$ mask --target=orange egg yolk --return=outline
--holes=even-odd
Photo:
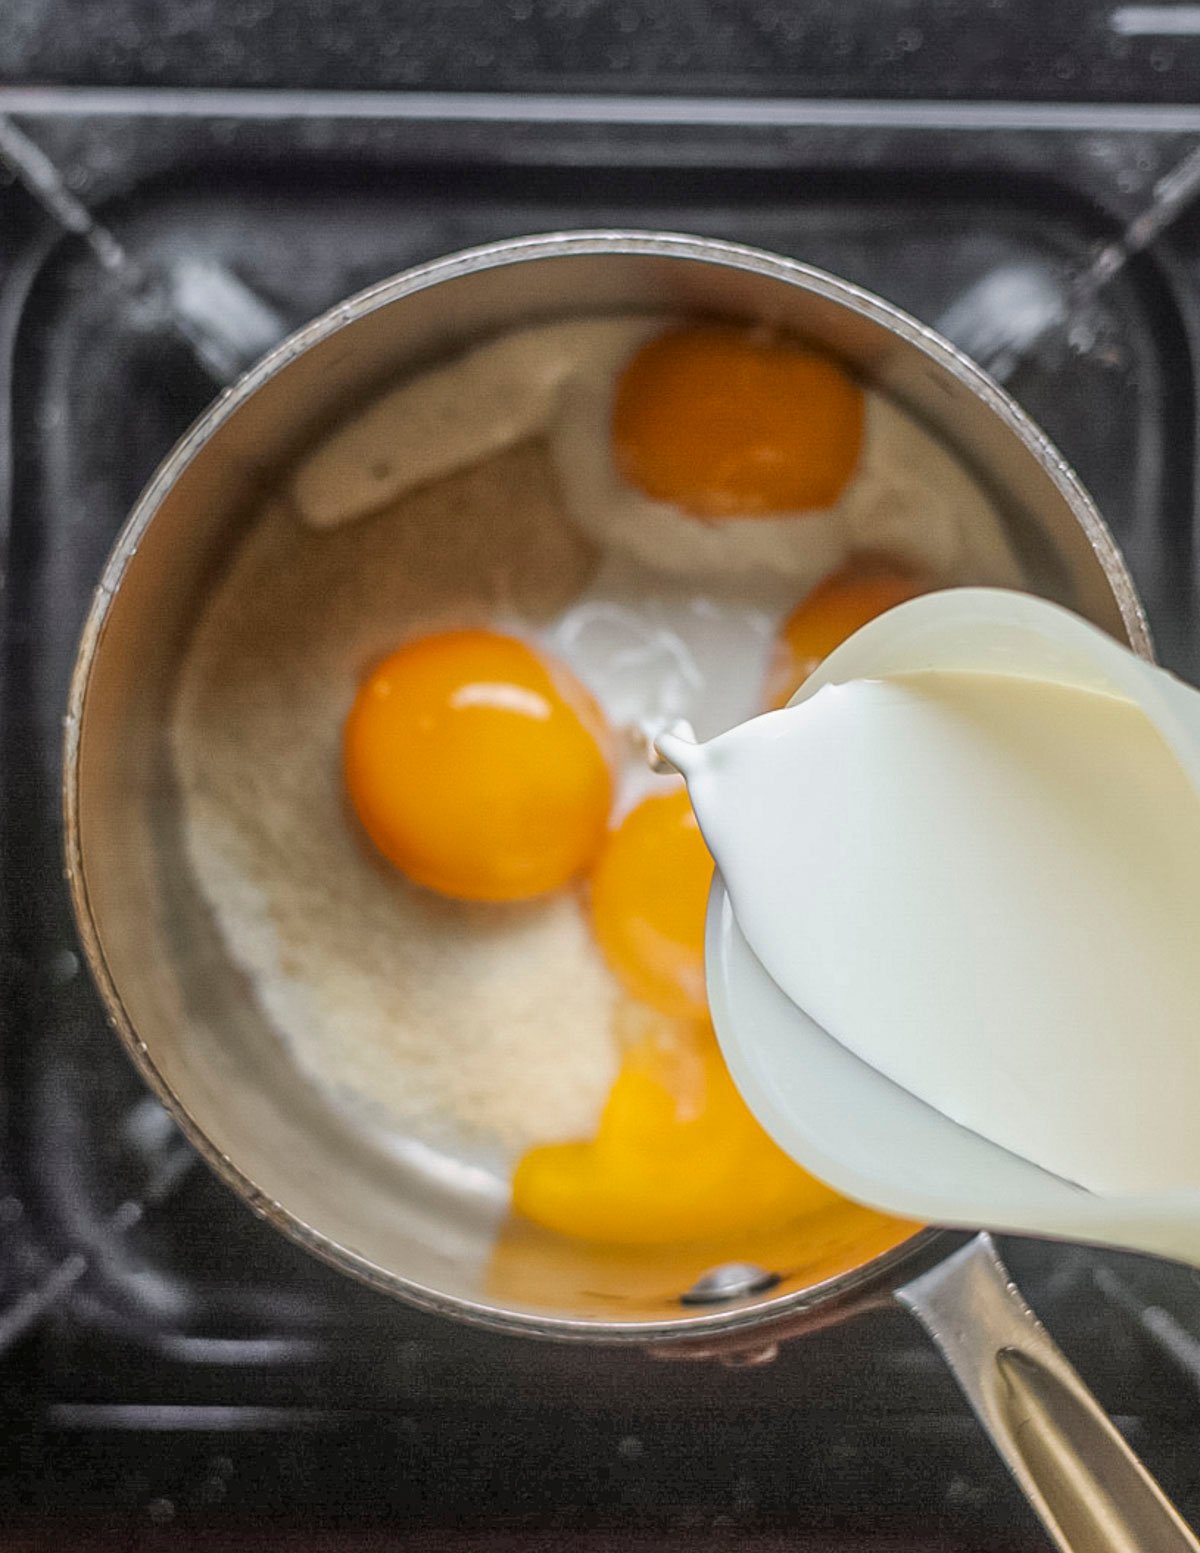
[[[783,706],[825,657],[861,627],[898,604],[930,590],[931,581],[892,563],[865,560],[851,563],[827,577],[806,596],[784,623],[775,647],[766,687],[768,706],[775,708]]]
[[[636,352],[618,378],[612,425],[615,462],[622,478],[651,497],[707,519],[751,518],[776,513],[827,508],[837,501],[858,464],[864,429],[864,394],[834,360],[791,339],[718,324],[673,329],[653,339]]]
[[[603,841],[613,791],[603,717],[585,689],[565,670],[516,639],[488,631],[472,630],[433,635],[408,643],[378,664],[361,685],[344,728],[344,782],[355,812],[378,851],[416,883],[457,899],[508,902],[533,897],[560,887],[590,867]]]
[[[705,914],[713,867],[685,789],[645,798],[608,836],[591,881],[591,904],[594,932],[610,967],[627,992],[669,1016],[703,1019],[707,1011],[703,956]]]
[[[647,1245],[706,1239],[784,1222],[835,1202],[835,1194],[792,1162],[763,1132],[734,1087],[709,1026],[661,1021],[645,1010],[641,1031],[627,1048],[594,1140],[538,1147],[522,1156],[513,1179],[513,1205],[517,1212],[545,1228],[571,1237],[612,1244]]]

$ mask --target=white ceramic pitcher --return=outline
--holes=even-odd
[[[709,906],[706,955],[710,1003],[718,1037],[735,1082],[763,1126],[787,1153],[845,1195],[900,1216],[956,1227],[984,1228],[1086,1241],[1159,1254],[1200,1266],[1200,1187],[1152,1196],[1110,1197],[1089,1193],[954,1122],[852,1054],[783,994],[743,938],[718,875]],[[1067,610],[1028,595],[989,589],[962,589],[930,594],[899,606],[860,630],[825,660],[792,699],[795,705],[828,684],[937,670],[1021,676],[1114,694],[1137,703],[1158,728],[1200,792],[1200,692],[1136,655]],[[666,734],[658,743],[663,755],[697,782],[704,762],[696,763],[685,742]]]

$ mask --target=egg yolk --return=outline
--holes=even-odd
[[[457,899],[512,902],[556,889],[590,867],[604,839],[613,788],[603,718],[587,691],[564,669],[513,638],[480,629],[432,635],[409,643],[379,663],[361,685],[345,726],[343,748],[345,785],[355,812],[378,851],[416,883]]]
[[[591,881],[591,907],[594,932],[610,967],[627,992],[669,1016],[703,1019],[707,1011],[703,955],[705,916],[713,866],[685,789],[680,789],[648,798],[636,806],[608,836]]]
[[[835,1194],[792,1162],[763,1132],[736,1091],[709,1026],[659,1020],[647,1009],[637,1038],[627,1047],[594,1141],[541,1146],[523,1155],[513,1179],[514,1210],[543,1227],[576,1238],[613,1244],[650,1245],[710,1238],[782,1222],[835,1202]]]
[[[828,576],[810,592],[787,619],[777,639],[766,687],[768,705],[774,709],[783,706],[825,657],[861,627],[898,604],[930,590],[931,581],[890,562],[863,560],[851,563]]]
[[[833,359],[796,341],[727,325],[713,324],[671,330],[651,340],[634,354],[618,378],[612,425],[615,462],[622,478],[651,497],[707,519],[751,518],[774,513],[827,508],[837,501],[856,467],[863,439],[864,399],[862,391]]]

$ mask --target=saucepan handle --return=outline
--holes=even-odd
[[[987,1235],[979,1235],[956,1253],[897,1291],[896,1299],[920,1321],[937,1345],[983,1426],[1056,1545],[1066,1553],[1198,1553],[1200,1544],[1022,1299]]]

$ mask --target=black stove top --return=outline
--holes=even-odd
[[[991,99],[1051,103],[1192,103],[1195,99],[1198,28],[1192,6],[1084,0],[807,0],[553,0],[239,0],[87,0],[12,0],[0,21],[0,50],[7,82],[118,87],[221,87],[405,91],[632,92],[861,99]]]
[[[564,227],[626,225],[711,233],[792,254],[864,284],[927,320],[944,320],[1009,374],[1010,386],[1080,470],[1125,548],[1166,662],[1200,676],[1193,570],[1200,223],[1189,211],[1098,289],[1078,283],[1156,197],[1200,141],[1200,112],[1079,106],[1067,112],[956,104],[657,98],[388,97],[152,90],[0,89],[0,104],[48,161],[0,189],[0,501],[4,502],[7,598],[0,676],[0,831],[6,983],[0,1205],[0,1349],[7,1387],[0,1502],[6,1512],[77,1514],[105,1526],[369,1523],[429,1532],[456,1526],[555,1534],[638,1527],[675,1540],[742,1541],[751,1534],[891,1534],[930,1545],[1038,1546],[1039,1533],[926,1340],[900,1311],[883,1309],[786,1347],[774,1363],[737,1369],[538,1344],[469,1330],[410,1310],[339,1278],[262,1225],[195,1161],[121,1055],[79,961],[60,869],[57,776],[60,719],[76,632],[104,553],[144,480],[237,358],[365,284],[422,259],[491,238]],[[1200,1286],[1189,1272],[1140,1259],[1010,1241],[1004,1250],[1030,1301],[1186,1514],[1200,1519]],[[1038,297],[1050,322],[1024,332],[1004,303]],[[102,223],[103,233],[63,233],[77,199]]]

